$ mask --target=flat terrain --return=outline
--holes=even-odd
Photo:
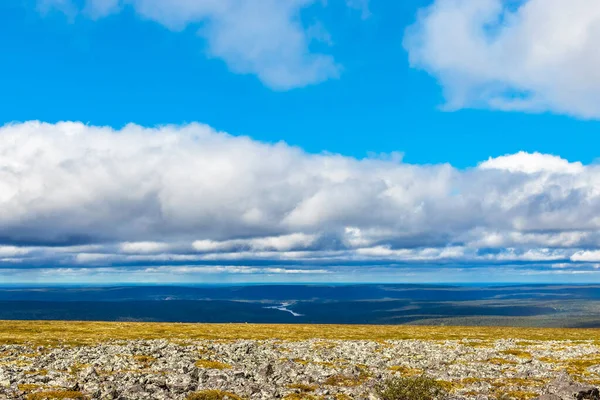
[[[455,398],[499,398],[529,399],[544,393],[552,381],[567,373],[577,381],[600,385],[600,330],[590,329],[344,325],[187,324],[41,321],[0,321],[0,399],[16,399],[39,400],[47,398],[114,399],[187,399],[191,394],[211,390],[218,395],[226,393],[241,399],[374,399],[374,385],[389,377],[427,374],[441,381]]]
[[[458,340],[467,339],[488,340],[505,339],[528,340],[571,340],[600,341],[600,329],[537,328],[507,327],[385,325],[336,325],[266,324],[197,324],[175,323],[113,322],[51,321],[0,321],[0,344],[19,344],[52,345],[60,344],[73,345],[93,344],[114,340],[157,339],[180,340],[216,340],[220,339],[235,340],[243,339],[254,340],[279,339],[284,340],[327,339],[343,340]]]
[[[0,286],[0,320],[138,321],[143,322],[230,323],[321,324],[430,325],[551,327],[562,328],[600,328],[600,285],[547,285],[471,286],[391,284],[335,285],[299,285],[200,286],[92,286],[30,287]]]

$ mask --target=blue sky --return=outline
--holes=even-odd
[[[82,16],[68,17],[56,9],[41,13],[36,2],[11,0],[0,3],[0,32],[5,39],[0,44],[4,60],[0,68],[3,79],[1,122],[40,120],[51,122],[67,120],[117,127],[133,122],[146,126],[200,121],[224,131],[270,142],[282,140],[311,152],[325,151],[360,157],[374,153],[403,152],[408,163],[450,163],[458,167],[473,166],[489,157],[524,151],[557,154],[567,159],[589,163],[598,157],[592,142],[597,140],[598,122],[551,114],[510,113],[484,110],[439,111],[444,102],[440,84],[426,72],[409,66],[407,52],[402,45],[405,28],[414,22],[419,8],[429,5],[430,1],[391,2],[371,1],[369,18],[361,20],[359,11],[346,9],[341,1],[331,1],[327,7],[314,6],[302,14],[305,21],[320,21],[330,34],[333,45],[327,49],[343,67],[340,78],[287,91],[275,91],[265,86],[253,75],[232,74],[222,60],[206,58],[203,40],[196,35],[197,25],[176,33],[155,22],[142,19],[130,9],[96,21]]]
[[[216,6],[209,1],[115,0],[8,0],[0,3],[0,83],[0,157],[0,185],[9,195],[1,196],[1,270],[7,282],[96,281],[154,281],[158,280],[237,281],[553,281],[594,279],[600,258],[597,215],[599,172],[596,165],[600,111],[600,61],[594,56],[600,12],[596,5],[574,5],[565,18],[565,5],[542,6],[540,0],[522,2],[447,0],[384,1],[228,0]]]

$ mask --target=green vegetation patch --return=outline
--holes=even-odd
[[[376,389],[378,396],[383,400],[435,400],[443,398],[447,395],[447,391],[443,384],[432,378],[422,375],[417,377],[397,377],[391,378],[378,385]]]

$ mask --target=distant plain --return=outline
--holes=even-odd
[[[345,324],[499,326],[578,328],[600,327],[600,285],[549,285],[471,286],[384,284],[366,285],[256,285],[234,286],[90,286],[34,287],[0,286],[0,320],[56,320],[226,323],[330,324]]]

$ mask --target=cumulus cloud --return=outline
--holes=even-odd
[[[411,165],[393,157],[359,159],[332,154],[310,154],[284,143],[262,143],[246,137],[232,136],[200,124],[151,128],[129,125],[119,130],[70,122],[51,124],[32,121],[0,127],[0,268],[43,268],[49,265],[88,267],[122,267],[178,265],[257,265],[277,271],[345,265],[391,265],[424,264],[481,266],[504,263],[573,264],[576,269],[587,263],[597,263],[600,240],[600,167],[567,161],[554,155],[520,153],[489,159],[470,169],[457,169],[449,165]]]
[[[537,153],[527,153],[522,151],[515,154],[491,158],[486,161],[479,164],[479,168],[484,169],[491,169],[504,170],[512,172],[535,173],[545,172],[577,174],[583,171],[583,166],[581,162],[576,162],[572,163],[560,157],[556,156]]]
[[[420,12],[416,23],[407,30],[405,44],[412,65],[427,70],[440,80],[445,90],[448,108],[485,107],[502,110],[518,110],[534,112],[551,111],[586,118],[600,118],[600,57],[596,49],[600,36],[600,3],[588,0],[527,0],[516,2],[500,0],[435,0],[433,4]]]
[[[80,9],[74,0],[38,0],[41,9],[47,10],[53,7],[71,16],[78,14],[94,19],[100,19],[128,8],[132,9],[139,17],[159,23],[176,32],[192,26],[206,41],[207,56],[224,60],[232,72],[244,74],[255,74],[266,85],[279,91],[321,82],[339,75],[340,67],[330,55],[309,50],[311,42],[328,37],[325,31],[320,35],[310,34],[312,28],[303,25],[301,15],[303,10],[314,4],[315,0],[180,0],[84,0]],[[364,11],[367,3],[351,1],[350,5],[355,6],[360,3]]]

